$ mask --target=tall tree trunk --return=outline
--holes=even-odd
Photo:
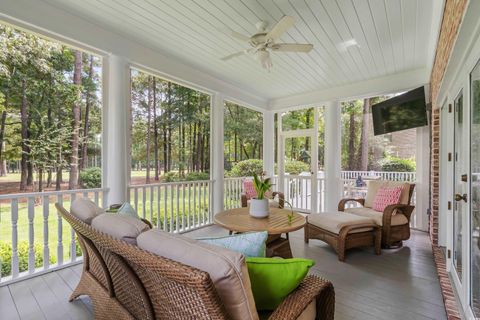
[[[75,51],[75,63],[74,70],[73,83],[77,88],[77,99],[73,104],[72,111],[73,115],[71,149],[70,164],[69,189],[73,189],[77,186],[78,182],[79,146],[79,138],[80,116],[80,93],[82,65],[82,53],[79,51]]]
[[[364,99],[362,122],[362,126],[358,159],[360,160],[360,165],[359,169],[363,171],[368,170],[368,150],[369,148],[368,143],[369,121],[370,104],[371,104],[370,98]]]
[[[47,175],[47,188],[50,188],[52,184],[52,169],[49,169]]]
[[[21,139],[22,137],[21,146],[22,153],[21,156],[21,172],[20,191],[25,191],[27,188],[28,170],[27,166],[29,149],[27,144],[28,134],[28,117],[27,108],[26,85],[26,80],[22,78],[22,89],[21,87],[22,92],[21,113]]]
[[[43,169],[41,168],[39,169],[38,170],[38,191],[41,192],[43,191]]]
[[[356,156],[355,151],[355,113],[352,109],[350,112],[349,119],[349,141],[348,150],[349,154],[348,163],[349,170],[354,170],[355,168],[355,160]]]
[[[86,96],[85,113],[84,120],[83,135],[81,145],[81,156],[79,166],[82,171],[88,164],[88,141],[89,127],[90,125],[89,120],[90,112],[92,101],[92,93],[87,89]],[[93,74],[94,70],[93,65],[93,55],[91,55],[89,60],[89,64],[88,79],[93,81]]]
[[[5,124],[7,115],[7,111],[3,111],[1,115],[0,126],[0,160],[2,163],[0,172],[0,176],[6,176],[7,172],[6,171],[6,165],[4,157],[5,143],[4,139],[5,133]],[[6,108],[6,104],[5,102],[5,106]]]
[[[150,183],[150,159],[151,139],[151,114],[152,104],[153,100],[151,94],[152,94],[151,85],[151,78],[149,75],[148,79],[147,100],[148,98],[147,105],[147,123],[146,144],[146,183]]]
[[[156,97],[156,79],[157,78],[153,77],[153,82],[152,86],[153,92],[153,116],[154,138],[154,152],[155,174],[155,181],[159,181],[159,160],[158,139],[158,130],[157,121],[156,106],[157,102]]]

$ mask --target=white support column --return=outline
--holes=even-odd
[[[428,231],[428,218],[427,211],[429,207],[430,164],[430,144],[429,133],[430,127],[421,127],[416,129],[417,138],[416,139],[416,192],[416,200],[415,211],[416,227],[422,230]]]
[[[211,174],[214,181],[213,190],[213,215],[214,215],[224,210],[224,99],[223,95],[217,93],[212,96],[212,104],[211,121],[212,125],[211,136],[211,155],[212,159],[211,164]]]
[[[312,172],[311,197],[311,207],[312,213],[316,213],[319,211],[318,200],[319,193],[318,186],[318,137],[319,115],[319,107],[314,107],[314,132],[311,143],[311,168]]]
[[[341,170],[341,106],[339,101],[334,101],[327,104],[325,108],[325,207],[327,211],[336,211],[337,209],[338,203],[341,198],[342,188],[343,188],[340,174]]]
[[[129,67],[128,62],[125,58],[119,56],[111,55],[103,60],[103,120],[102,118],[103,127],[102,170],[103,168],[102,181],[103,187],[109,188],[108,199],[107,204],[121,203],[127,200],[128,171],[130,159],[128,150],[129,132],[130,91]]]
[[[277,190],[285,194],[285,188],[284,184],[285,180],[284,169],[284,162],[285,158],[284,153],[284,138],[282,134],[283,129],[282,128],[282,112],[278,112],[280,113],[277,113],[277,135],[278,139],[277,144],[277,163],[278,169],[277,167],[278,177],[277,186]]]
[[[274,152],[275,148],[274,147],[275,143],[274,122],[274,112],[270,111],[265,111],[263,114],[263,167],[265,172],[267,176],[274,176]]]

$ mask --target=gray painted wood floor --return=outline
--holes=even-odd
[[[381,256],[375,256],[370,249],[355,249],[348,251],[345,263],[339,262],[333,250],[321,241],[313,240],[307,246],[303,240],[303,230],[290,234],[291,243],[294,256],[314,259],[316,263],[311,272],[332,281],[336,292],[336,319],[373,319],[446,319],[443,303],[428,236],[425,232],[413,232],[411,239],[405,242],[403,248],[396,250],[384,250]],[[93,319],[93,310],[89,297],[83,297],[71,303],[68,302],[68,297],[78,282],[81,272],[81,264],[0,288],[0,320],[19,319]],[[226,234],[225,230],[215,227],[208,227],[188,234],[188,236],[196,237]]]

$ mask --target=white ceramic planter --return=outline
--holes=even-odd
[[[256,199],[251,199],[250,201],[250,205],[249,212],[252,217],[259,218],[263,218],[268,217],[269,213],[269,204],[268,199],[260,199],[262,200]]]

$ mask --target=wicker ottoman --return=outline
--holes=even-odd
[[[338,255],[338,260],[345,261],[345,250],[357,247],[373,246],[377,255],[381,254],[381,229],[372,219],[342,212],[323,212],[318,214],[311,214],[307,216],[307,224],[305,228],[305,242],[308,243],[310,239],[316,239],[324,241],[333,247],[336,251]]]

